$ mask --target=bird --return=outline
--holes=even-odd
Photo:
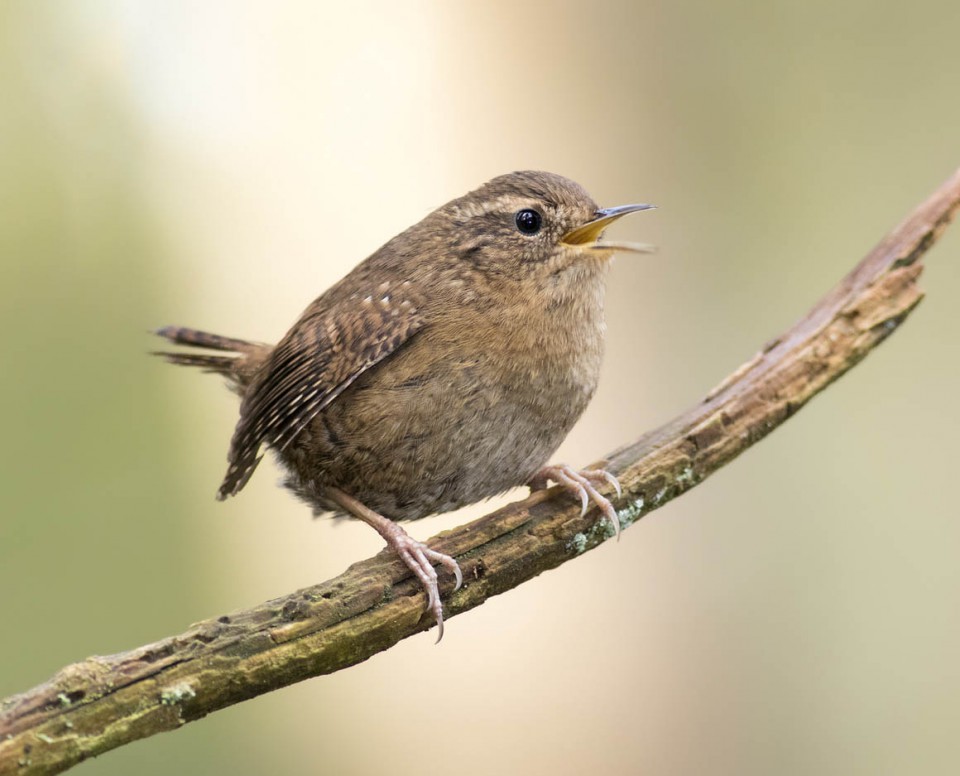
[[[454,577],[456,591],[462,585],[462,573],[456,560],[411,537],[400,523],[466,506],[523,485],[539,491],[553,482],[580,500],[584,514],[593,503],[620,534],[617,513],[602,487],[621,495],[617,478],[602,469],[581,470],[548,461],[586,407],[597,386],[604,347],[604,296],[611,257],[618,252],[647,253],[650,245],[604,240],[604,230],[623,215],[655,207],[644,203],[601,209],[582,186],[560,175],[539,171],[519,171],[499,176],[440,207],[381,247],[313,301],[276,346],[168,325],[154,333],[185,349],[155,353],[172,363],[218,373],[240,397],[239,418],[229,445],[227,470],[216,496],[222,500],[241,492],[269,448],[286,475],[283,483],[315,512],[356,518],[372,526],[420,582],[442,639],[444,617],[436,565]]]

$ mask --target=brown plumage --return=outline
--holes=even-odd
[[[242,397],[240,416],[228,453],[228,469],[217,496],[224,498],[241,490],[255,469],[264,447],[272,448],[288,474],[287,485],[319,512],[346,512],[373,525],[421,579],[442,632],[442,614],[433,563],[440,563],[460,577],[456,562],[409,538],[395,522],[458,508],[526,483],[542,488],[550,478],[599,506],[618,529],[615,510],[594,486],[613,479],[604,473],[543,466],[589,402],[596,386],[603,348],[603,297],[609,258],[615,250],[644,250],[643,246],[598,241],[604,226],[623,214],[649,205],[602,210],[578,184],[551,173],[520,172],[502,176],[440,208],[386,244],[313,302],[275,348],[171,326],[157,333],[175,343],[220,352],[216,354],[164,353],[172,363],[197,366],[224,374]]]

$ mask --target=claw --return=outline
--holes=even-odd
[[[604,478],[615,490],[618,499],[622,498],[622,489],[618,480],[615,476],[604,470],[598,470]]]
[[[581,500],[581,517],[585,516],[588,510],[590,501],[587,489],[577,483],[573,486],[579,495]]]
[[[461,588],[463,584],[463,577],[462,572],[458,564],[454,560],[453,563],[453,569],[455,577],[455,582],[454,593]]]

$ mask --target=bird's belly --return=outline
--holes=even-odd
[[[374,510],[393,519],[413,519],[454,509],[489,497],[527,482],[554,452],[585,407],[595,387],[597,367],[517,371],[491,369],[482,359],[448,361],[438,368],[421,371],[396,362],[356,384],[321,414],[282,457],[293,475],[290,486],[320,511],[329,507],[322,494],[324,487],[332,486],[344,490]]]

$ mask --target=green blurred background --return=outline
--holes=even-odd
[[[253,339],[276,340],[311,299],[388,238],[446,200],[512,168],[544,168],[580,180],[602,204],[655,201],[661,209],[618,226],[616,234],[661,245],[655,257],[617,261],[608,301],[609,346],[600,391],[557,458],[584,464],[688,407],[771,336],[788,326],[894,224],[960,164],[960,5],[954,0],[885,4],[866,2],[355,3],[156,2],[8,0],[0,5],[0,387],[5,436],[0,455],[0,696],[24,690],[75,659],[127,649],[335,574],[381,546],[365,526],[318,521],[276,485],[277,471],[266,464],[239,499],[214,502],[237,402],[213,377],[173,369],[147,357],[150,329],[172,322]],[[922,282],[929,296],[897,336],[755,450],[610,544],[452,622],[440,648],[427,633],[348,671],[292,687],[84,764],[79,774],[423,773],[626,774],[955,774],[960,768],[960,525],[955,495],[960,384],[960,237],[954,230],[932,253]],[[489,507],[410,525],[423,539]]]

